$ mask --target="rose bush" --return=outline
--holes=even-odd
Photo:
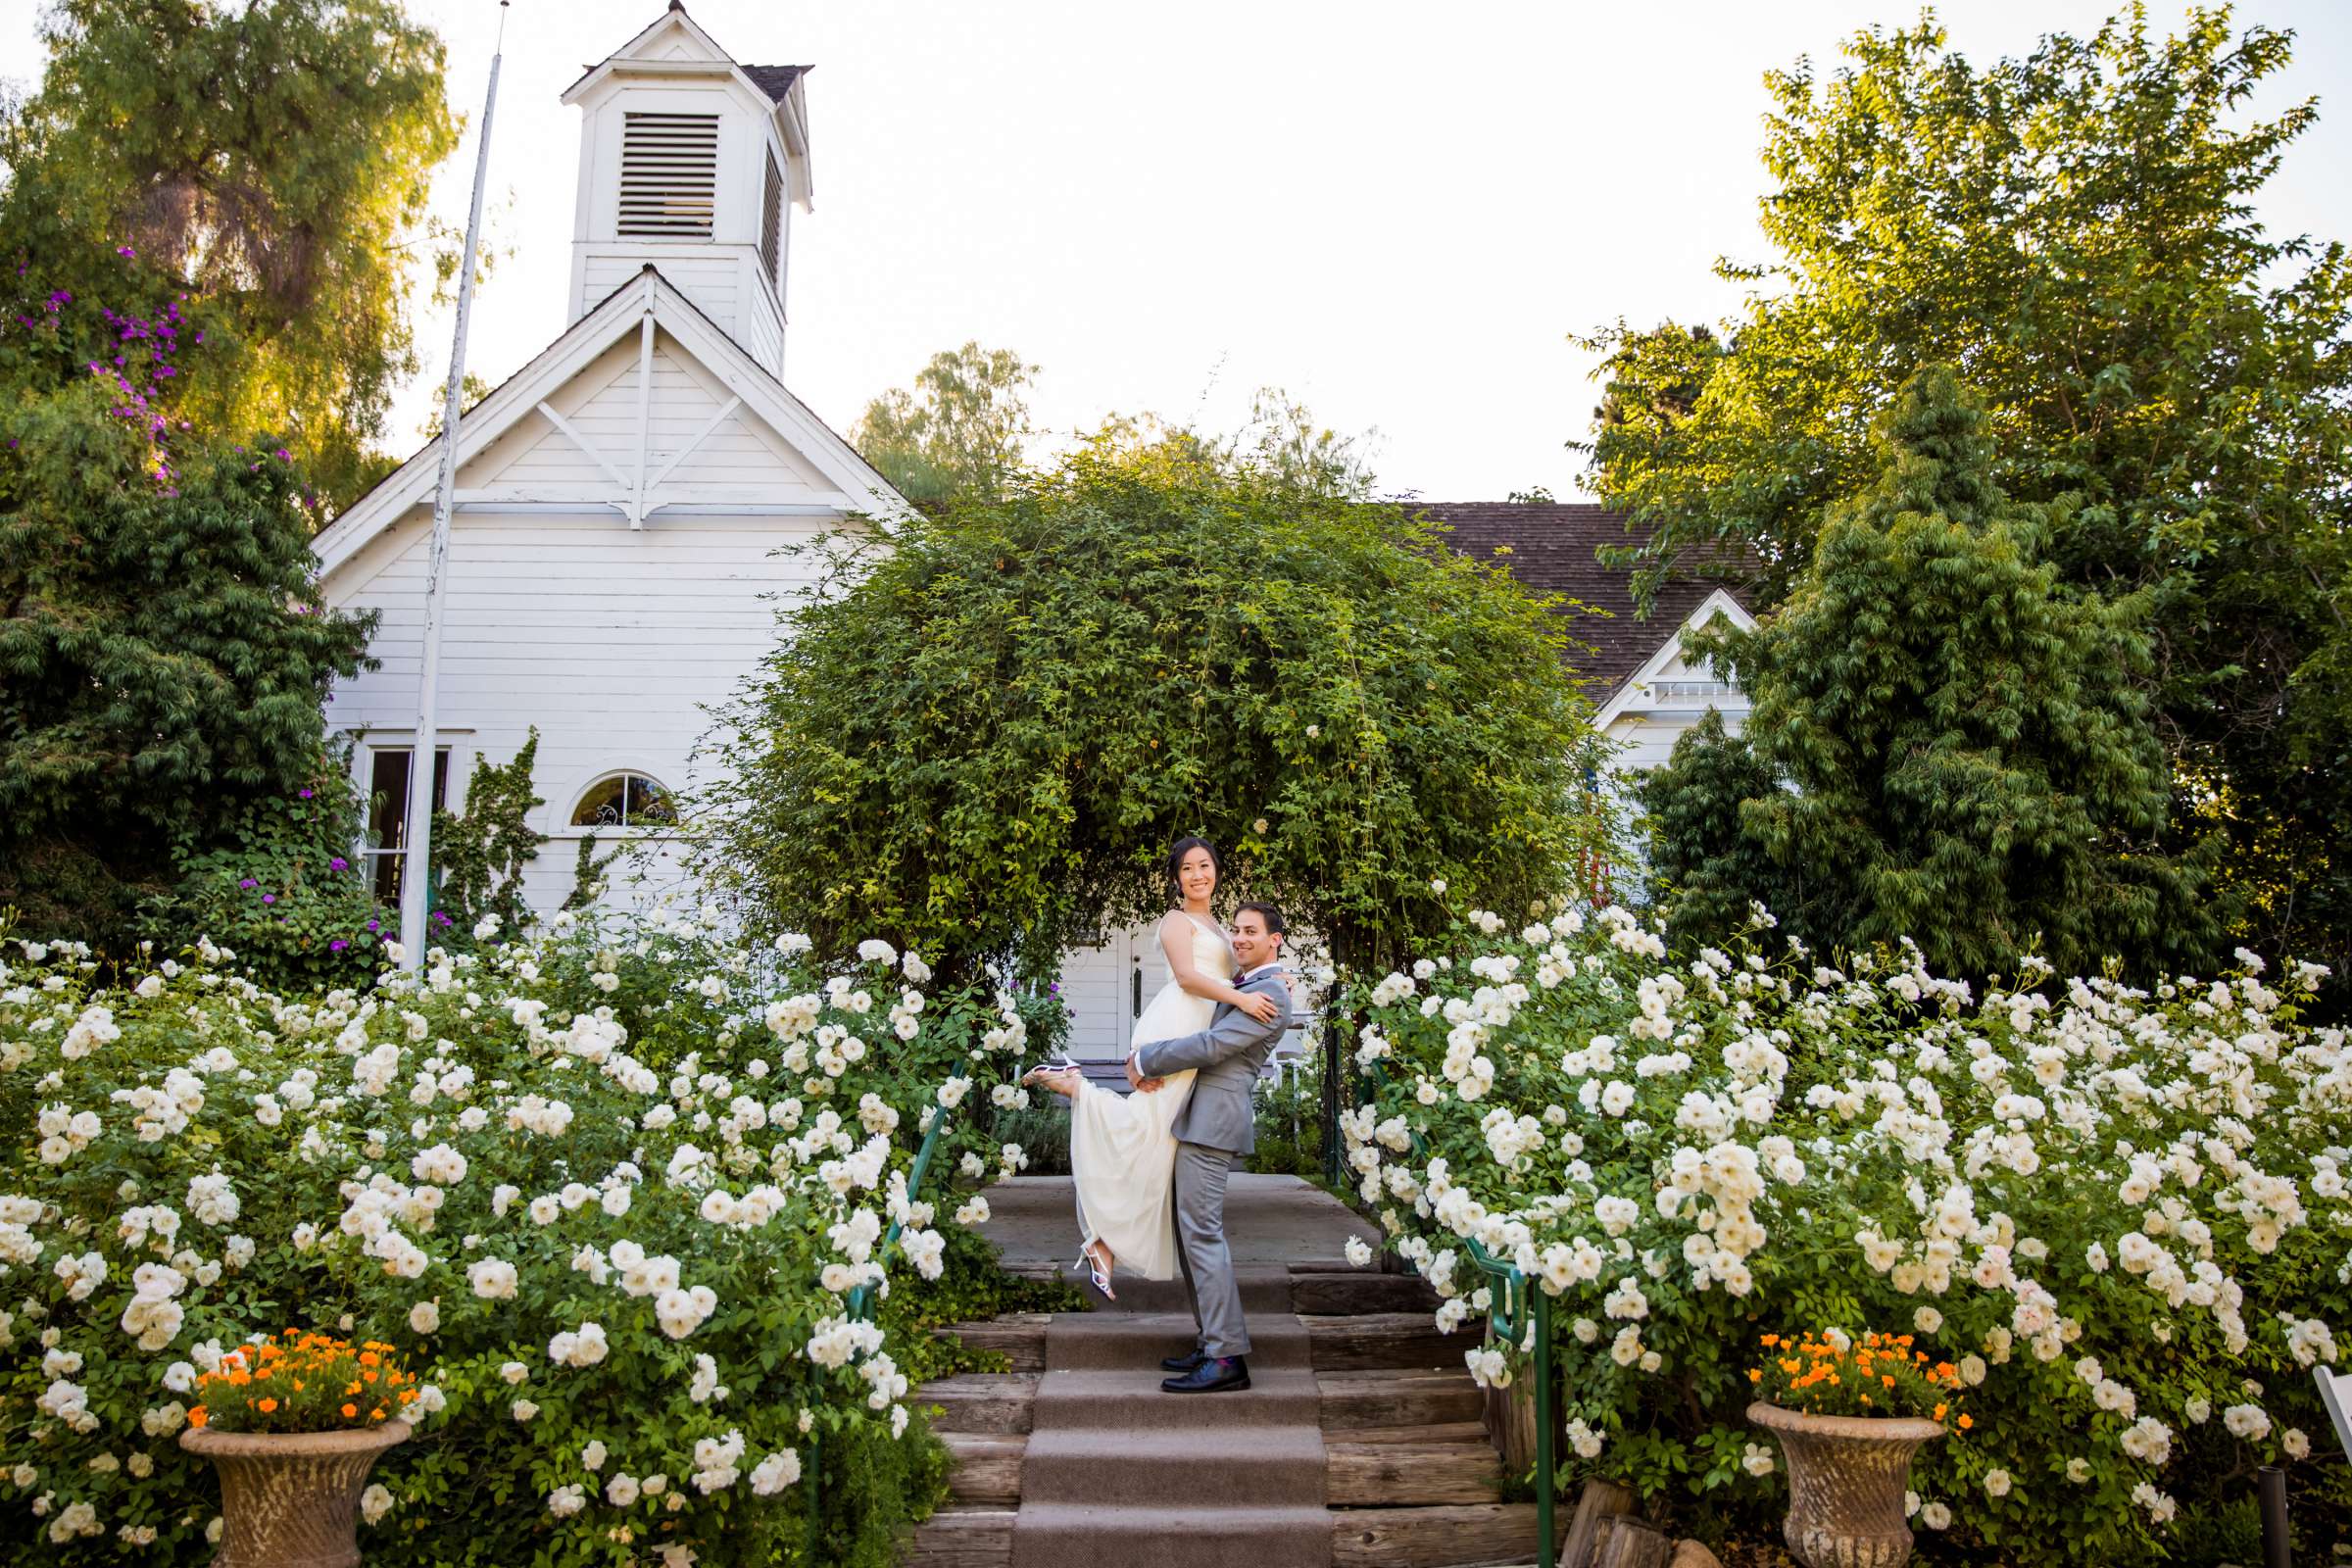
[[[1902,1335],[1958,1370],[1973,1428],[1920,1455],[1913,1505],[1933,1551],[1990,1547],[2005,1560],[2113,1562],[2161,1553],[2192,1509],[2208,1522],[2247,1491],[2255,1463],[2295,1464],[2328,1436],[2308,1369],[2338,1358],[2335,1323],[2352,1278],[2352,1059],[2342,1032],[2296,1021],[2327,971],[2307,964],[2271,983],[2251,953],[2228,979],[2178,979],[2142,993],[2102,977],[2060,980],[2034,957],[1981,989],[1930,974],[1910,948],[1829,966],[1769,935],[1761,909],[1747,947],[1669,963],[1662,940],[1621,910],[1552,912],[1514,933],[1499,916],[1473,910],[1446,951],[1360,990],[1355,1058],[1371,1085],[1343,1129],[1359,1195],[1444,1299],[1438,1321],[1451,1331],[1490,1304],[1464,1240],[1517,1265],[1550,1297],[1570,1450],[1565,1473],[1625,1481],[1666,1508],[1772,1512],[1782,1482],[1741,1418],[1758,1335],[1793,1323]],[[2347,1497],[2340,1467],[2298,1468],[2298,1509],[2343,1524]],[[1526,1343],[1465,1351],[1482,1381],[1510,1378]]]
[[[868,941],[853,961],[820,967],[802,940],[748,954],[690,917],[629,927],[560,917],[543,941],[428,957],[422,973],[315,997],[281,998],[237,975],[210,942],[117,990],[94,990],[96,969],[81,949],[11,942],[0,966],[0,1540],[73,1560],[202,1560],[217,1526],[212,1480],[174,1445],[202,1375],[262,1334],[316,1330],[387,1342],[419,1377],[416,1436],[381,1464],[365,1503],[371,1562],[538,1563],[887,1561],[890,1530],[938,1498],[945,1461],[906,1403],[910,1378],[940,1369],[918,1288],[986,1255],[948,1233],[987,1218],[975,1186],[1022,1163],[1019,1149],[985,1144],[969,1116],[950,1116],[918,1202],[906,1190],[912,1154],[935,1116],[986,1096],[1014,1100],[1027,1028],[1008,999],[927,997],[922,960]],[[850,1308],[860,1286],[880,1300],[875,1322]]]

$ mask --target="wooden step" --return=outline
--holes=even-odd
[[[973,1507],[988,1506],[1017,1507],[1021,1496],[1023,1464],[1029,1441],[1028,1437],[950,1431],[938,1433],[952,1455],[950,1491],[957,1502]]]
[[[1316,1370],[1371,1370],[1395,1368],[1463,1368],[1465,1352],[1481,1344],[1480,1336],[1466,1327],[1449,1336],[1439,1332],[1431,1315],[1412,1311],[1345,1315],[1300,1315],[1309,1332]]]
[[[1441,1423],[1333,1430],[1326,1430],[1326,1443],[1364,1444],[1485,1444],[1493,1452],[1493,1445],[1485,1424],[1479,1420]]]
[[[915,1529],[903,1560],[906,1568],[1009,1568],[1015,1509],[1003,1507],[963,1508],[953,1506],[941,1509]]]
[[[1332,1568],[1470,1568],[1474,1565],[1527,1563],[1535,1559],[1537,1513],[1534,1503],[1490,1503],[1339,1509],[1333,1512]]]
[[[1499,1459],[1480,1429],[1473,1429],[1468,1442],[1326,1442],[1326,1502],[1332,1507],[1491,1503],[1501,1494]]]
[[[1380,1313],[1413,1313],[1434,1314],[1441,1301],[1435,1291],[1417,1276],[1360,1272],[1292,1270],[1291,1295],[1294,1312],[1312,1315],[1356,1315]]]
[[[1006,1314],[991,1320],[951,1325],[932,1331],[939,1337],[958,1340],[966,1348],[999,1352],[1006,1356],[1009,1372],[1043,1373],[1045,1366],[1045,1346],[1049,1314],[1040,1313]]]
[[[1023,1436],[1032,1430],[1034,1404],[1041,1375],[1032,1372],[1004,1374],[963,1374],[921,1385],[914,1391],[913,1403],[939,1407],[931,1422],[934,1431]]]
[[[1320,1424],[1326,1432],[1350,1432],[1370,1428],[1430,1426],[1482,1421],[1484,1398],[1464,1367],[1446,1369],[1317,1370],[1316,1380],[1320,1394]]]

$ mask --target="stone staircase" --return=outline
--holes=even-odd
[[[1158,1358],[1190,1348],[1193,1327],[1179,1282],[1122,1281],[1119,1301],[1091,1312],[1011,1316],[945,1331],[1007,1355],[1010,1372],[945,1379],[918,1389],[915,1401],[938,1408],[932,1425],[954,1452],[953,1501],[917,1531],[904,1559],[915,1568],[1439,1568],[1534,1560],[1535,1505],[1501,1502],[1502,1469],[1481,1419],[1486,1399],[1462,1366],[1471,1332],[1442,1337],[1430,1317],[1436,1300],[1418,1279],[1349,1270],[1335,1261],[1238,1265],[1253,1345],[1249,1392],[1186,1397],[1159,1393]]]

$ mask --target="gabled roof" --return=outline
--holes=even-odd
[[[1717,578],[1672,577],[1660,587],[1654,607],[1646,616],[1638,612],[1628,570],[1602,565],[1596,555],[1601,546],[1634,544],[1623,514],[1597,505],[1563,503],[1428,502],[1408,508],[1447,526],[1451,548],[1465,555],[1504,565],[1517,580],[1538,593],[1563,595],[1607,615],[1578,615],[1571,635],[1594,651],[1574,657],[1578,671],[1604,693],[1614,693],[1677,634],[1688,617],[1714,592],[1727,589],[1736,603],[1746,603],[1741,585]]]
[[[809,66],[776,66],[743,65],[738,68],[774,103],[783,104],[795,82],[813,67]]]
[[[909,504],[840,436],[649,264],[461,417],[458,434],[460,468],[480,455],[622,337],[638,331],[645,318],[705,368],[755,416],[764,422],[836,486],[840,511],[864,513],[886,524],[910,514]],[[435,437],[349,508],[312,542],[322,575],[331,573],[416,506],[433,500],[444,437]]]

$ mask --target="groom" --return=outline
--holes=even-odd
[[[1195,1351],[1162,1362],[1174,1375],[1160,1385],[1168,1393],[1216,1393],[1250,1388],[1247,1328],[1225,1232],[1224,1204],[1228,1171],[1234,1159],[1254,1150],[1252,1088],[1259,1072],[1289,1024],[1292,1003],[1278,958],[1286,923],[1274,906],[1250,902],[1238,909],[1231,940],[1238,967],[1231,983],[1240,991],[1272,997],[1279,1005],[1272,1021],[1261,1023],[1231,1004],[1219,1004],[1207,1030],[1139,1047],[1126,1060],[1131,1087],[1150,1092],[1168,1074],[1197,1069],[1190,1099],[1172,1126],[1178,1145],[1174,1170],[1174,1191],[1182,1268],[1200,1334]]]

